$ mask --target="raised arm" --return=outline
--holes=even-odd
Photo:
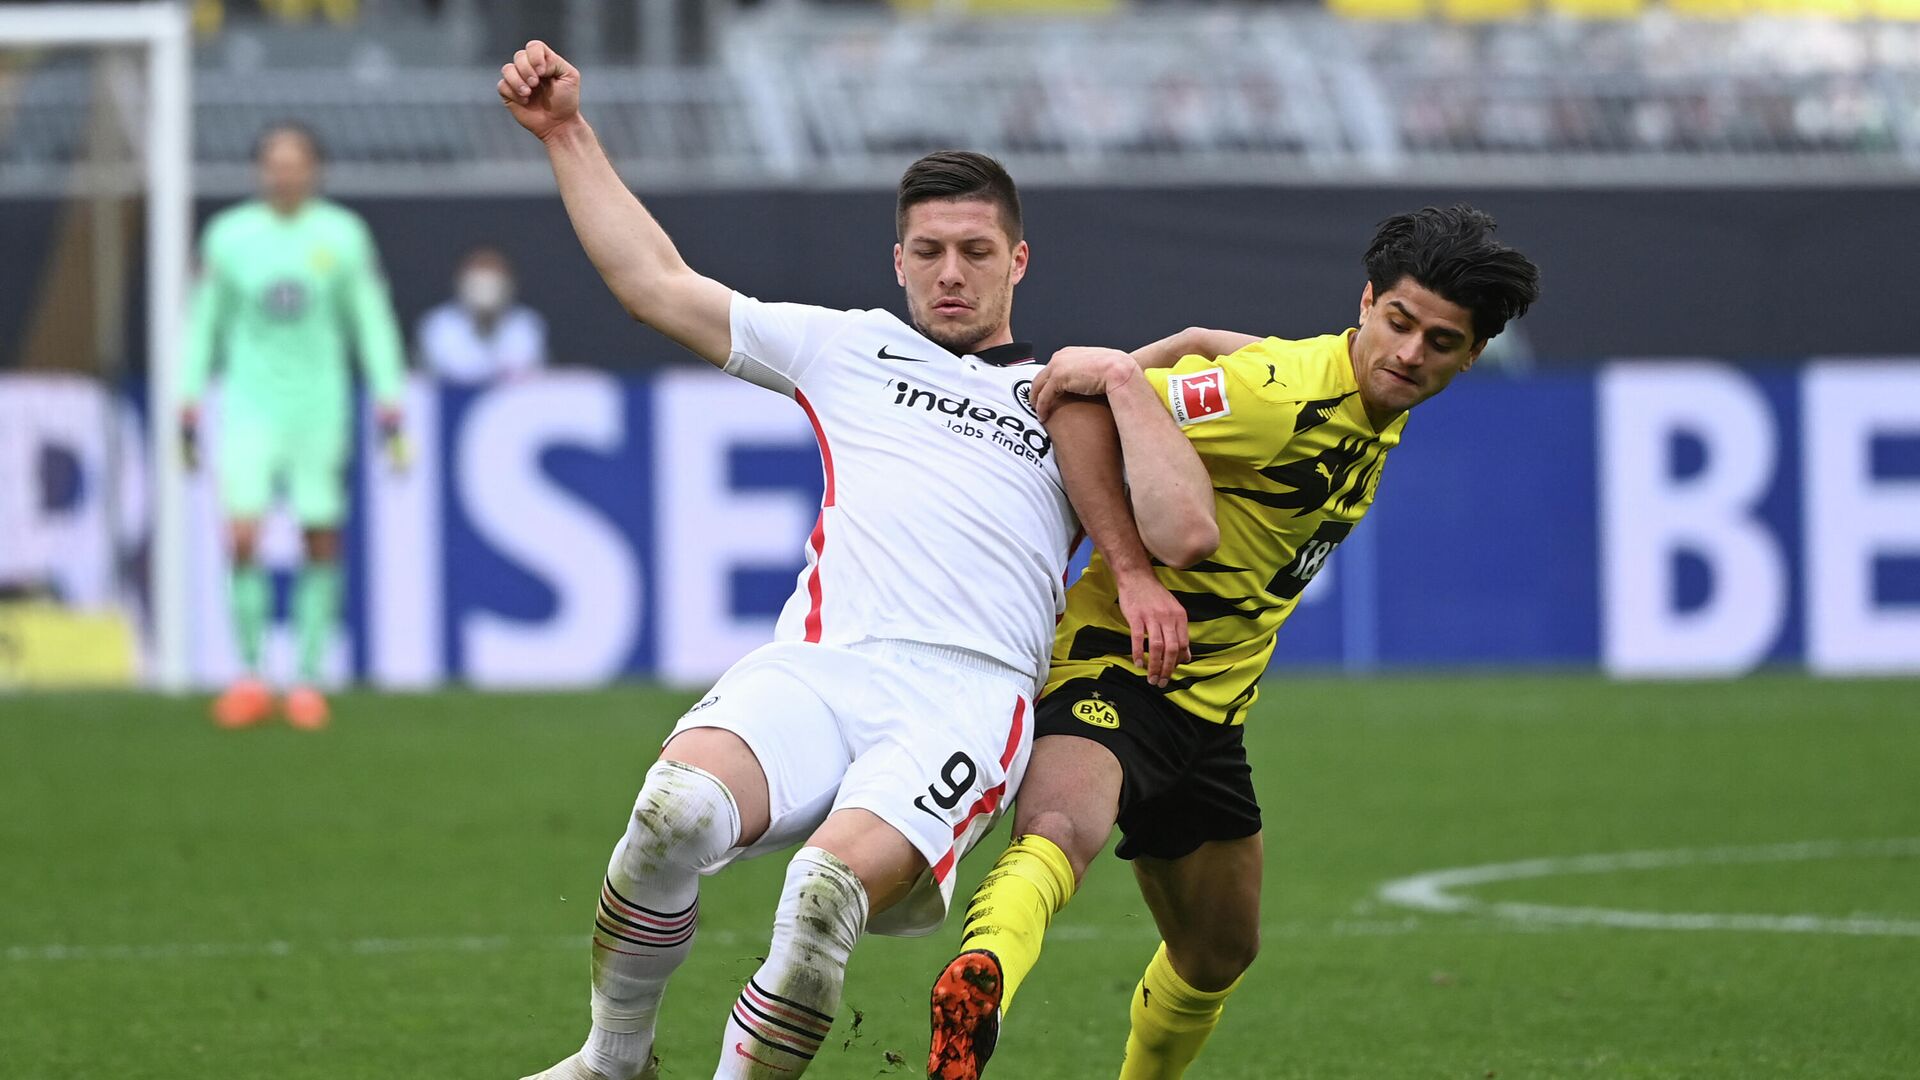
[[[731,352],[730,289],[689,269],[668,236],[620,179],[580,110],[580,73],[541,41],[530,41],[503,69],[496,90],[516,120],[543,141],[569,217],[585,252],[627,312],[713,364],[724,368]]]
[[[1135,349],[1131,356],[1140,369],[1173,367],[1185,355],[1201,355],[1209,358],[1228,355],[1262,338],[1237,332],[1199,327],[1189,327],[1163,339]]]

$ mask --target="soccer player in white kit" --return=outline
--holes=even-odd
[[[546,1080],[623,1080],[652,1075],[655,1018],[668,977],[689,953],[697,924],[699,878],[733,861],[805,842],[789,864],[766,961],[743,988],[727,1021],[715,1078],[798,1076],[816,1055],[834,1022],[848,956],[861,933],[927,934],[945,918],[956,864],[1017,791],[1031,745],[1031,698],[1045,667],[1077,531],[1066,488],[1070,482],[1093,540],[1135,527],[1154,555],[1181,566],[1205,557],[1215,541],[1211,488],[1196,453],[1162,409],[1113,406],[1113,420],[1043,428],[1031,406],[1032,350],[1010,338],[1010,294],[1027,266],[1016,191],[1002,168],[985,156],[952,151],[923,158],[902,177],[894,262],[912,316],[759,302],[695,273],[618,177],[579,111],[579,72],[537,41],[503,67],[497,91],[518,122],[542,139],[581,244],[628,312],[731,374],[794,398],[814,424],[826,487],[797,588],[778,621],[776,640],[740,661],[681,719],[647,778],[607,870],[593,931],[592,1030],[583,1049],[540,1074]],[[1185,613],[1163,588],[1120,599],[1131,626],[1151,642],[1161,678],[1185,654]],[[1131,503],[1120,484],[1090,440],[1119,438],[1130,471]]]

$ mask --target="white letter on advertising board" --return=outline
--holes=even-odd
[[[736,614],[732,593],[734,570],[799,567],[816,508],[799,490],[772,488],[741,490],[729,483],[729,451],[745,446],[788,447],[806,455],[815,442],[803,411],[790,399],[708,369],[664,374],[654,384],[656,531],[659,565],[665,568],[660,585],[659,674],[667,683],[704,686],[747,652],[771,639],[775,620],[769,616]]]
[[[1710,676],[1746,673],[1762,662],[1778,638],[1787,613],[1788,568],[1779,543],[1755,510],[1773,480],[1778,453],[1777,434],[1766,400],[1750,380],[1728,365],[1703,361],[1670,360],[1610,364],[1598,378],[1603,662],[1610,673],[1629,676]],[[1683,611],[1677,601],[1677,555],[1696,556],[1709,570],[1710,584],[1704,603]],[[1675,476],[1669,449],[1678,435],[1694,437],[1705,450],[1702,468],[1688,476]]]
[[[467,412],[459,438],[456,479],[464,508],[474,528],[493,548],[537,578],[555,595],[553,615],[536,622],[479,610],[462,619],[465,675],[478,686],[567,685],[608,680],[621,674],[641,627],[642,582],[637,557],[621,532],[587,501],[554,484],[540,466],[541,453],[556,445],[578,446],[603,453],[615,453],[625,436],[621,387],[613,377],[594,373],[568,372],[493,388]]]
[[[1880,558],[1920,560],[1920,480],[1875,479],[1872,446],[1878,437],[1920,440],[1920,363],[1830,362],[1811,366],[1803,380],[1802,440],[1805,537],[1805,594],[1808,666],[1822,674],[1910,673],[1920,671],[1920,605],[1880,604],[1876,596],[1875,565]]]

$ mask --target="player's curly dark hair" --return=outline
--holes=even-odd
[[[1475,339],[1483,341],[1500,334],[1509,320],[1523,316],[1539,296],[1539,270],[1531,260],[1494,238],[1497,224],[1491,215],[1462,203],[1448,208],[1430,207],[1382,220],[1363,259],[1375,296],[1408,279],[1470,312]]]
[[[999,208],[1001,221],[1011,244],[1017,245],[1023,237],[1022,215],[1019,197],[1014,182],[1003,166],[991,156],[971,151],[945,150],[925,155],[907,169],[900,180],[896,216],[896,238],[904,239],[908,211],[913,206],[929,200],[975,198],[994,203]]]

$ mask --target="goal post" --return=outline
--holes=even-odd
[[[191,21],[186,3],[151,0],[136,3],[0,4],[0,49],[112,48],[139,51],[144,61],[144,114],[133,139],[142,166],[140,183],[145,206],[146,359],[153,524],[148,556],[152,685],[167,692],[185,690],[189,680],[189,561],[186,546],[186,482],[181,463],[174,378],[181,354],[192,228]]]

